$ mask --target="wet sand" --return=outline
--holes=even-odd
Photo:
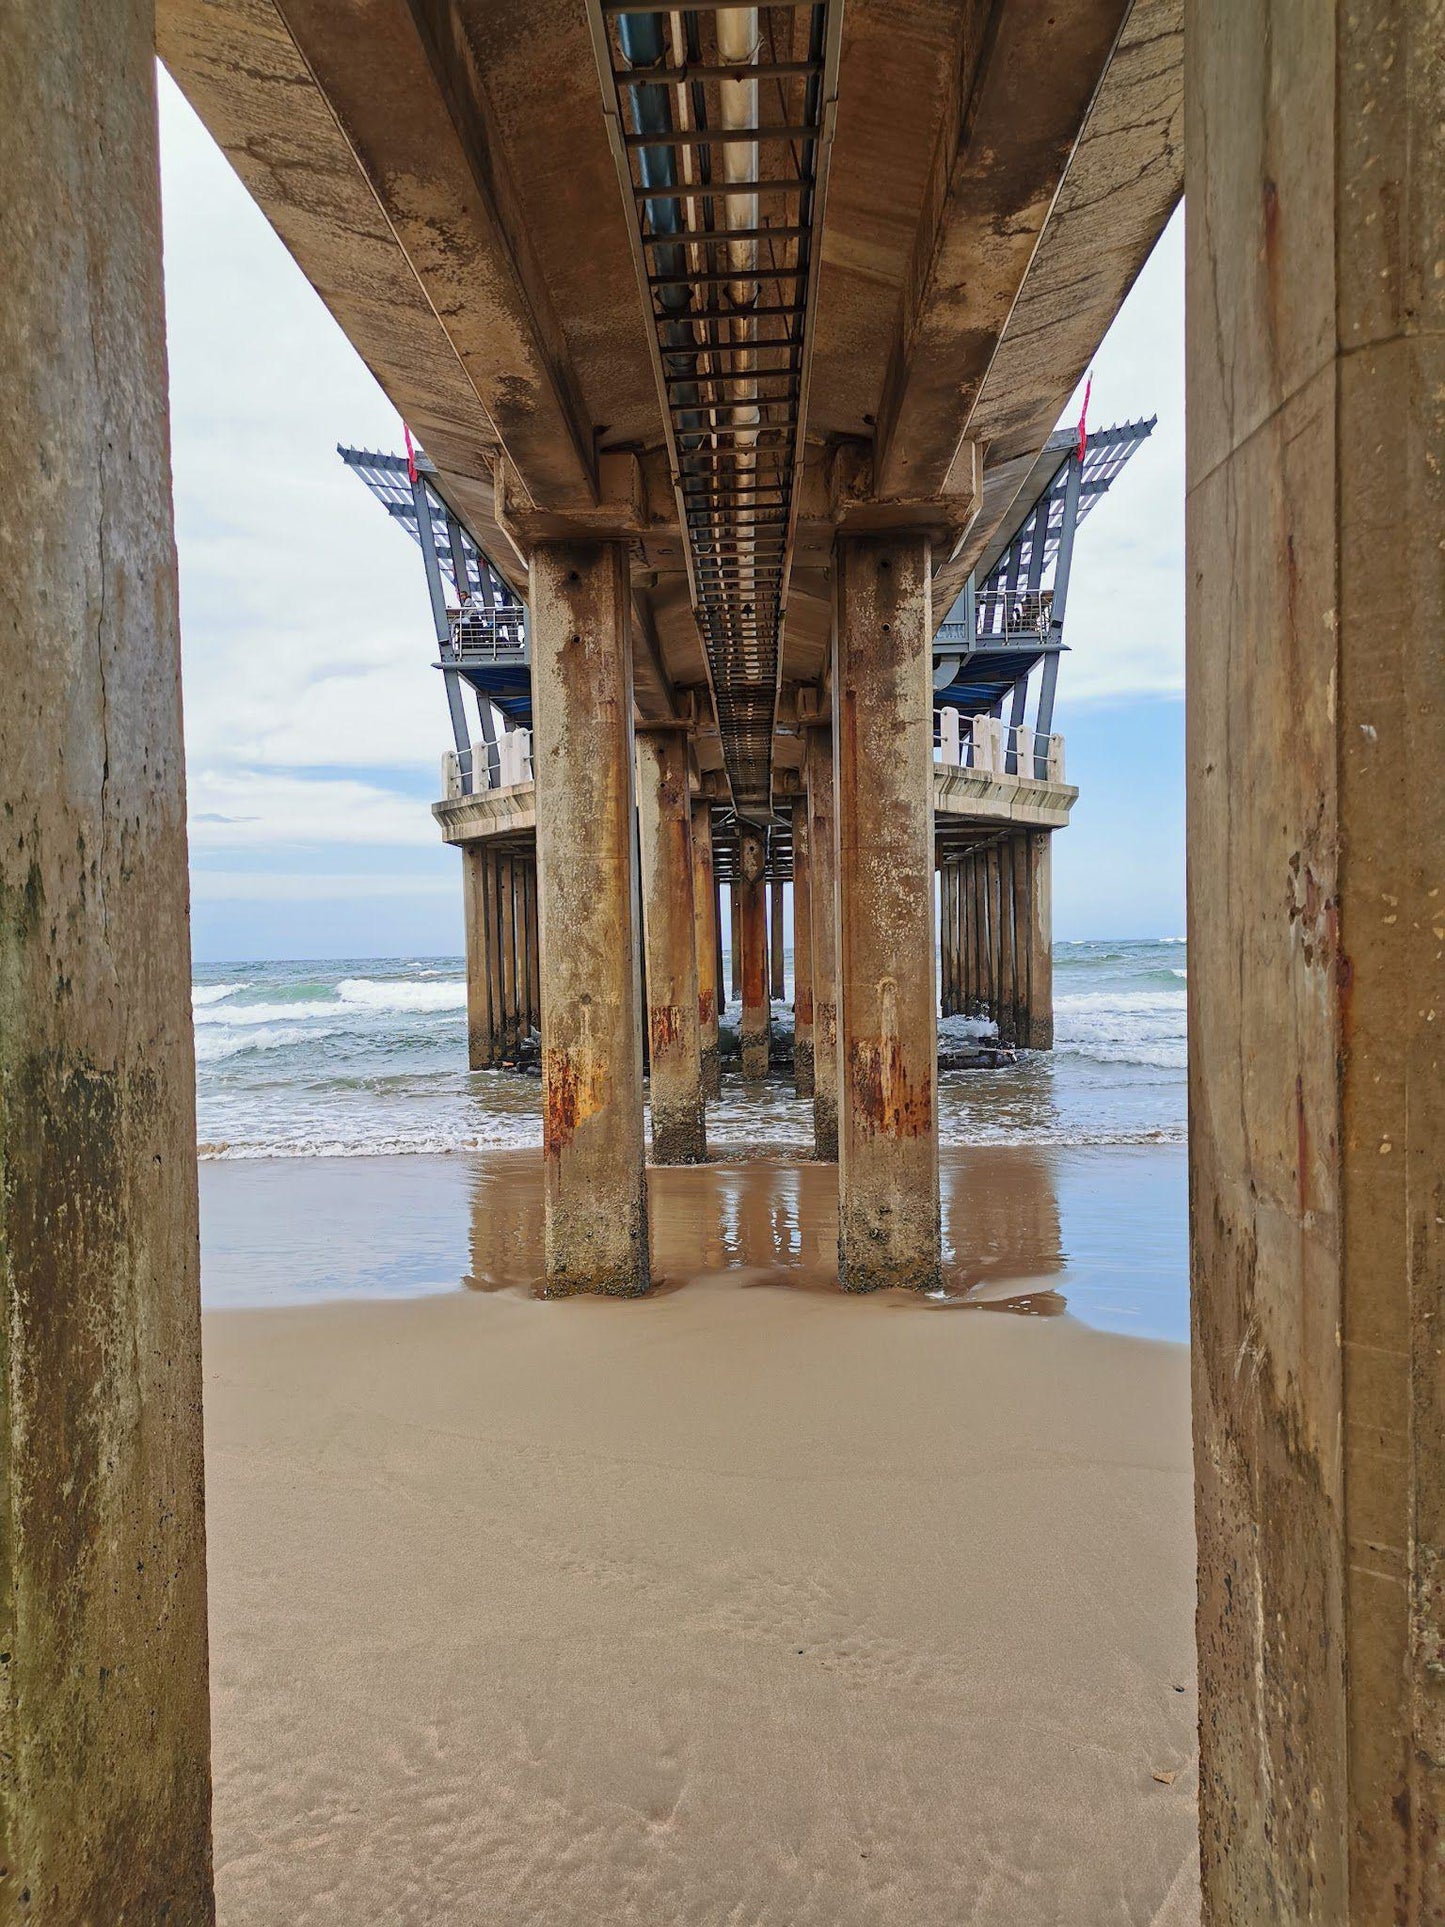
[[[535,1158],[516,1154],[466,1168],[464,1222],[448,1216],[459,1160],[349,1160],[350,1175],[316,1165],[208,1167],[208,1266],[237,1285],[249,1223],[257,1268],[285,1270],[288,1246],[325,1243],[333,1277],[391,1275],[366,1238],[368,1216],[408,1216],[424,1259],[401,1290],[441,1283],[461,1223],[469,1292],[209,1314],[205,1322],[218,1882],[222,1927],[311,1923],[816,1923],[818,1927],[1194,1921],[1197,1917],[1188,1380],[1184,1348],[1090,1329],[1063,1310],[1072,1284],[1057,1172],[1031,1154],[994,1152],[992,1168],[954,1174],[949,1303],[845,1298],[829,1289],[828,1170],[764,1164],[657,1175],[657,1265],[673,1289],[639,1302],[536,1301]],[[968,1315],[984,1300],[1035,1315]]]

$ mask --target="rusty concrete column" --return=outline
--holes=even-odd
[[[1014,873],[1015,838],[1010,834],[1002,840],[997,851],[999,882],[997,901],[1000,929],[1000,977],[998,1022],[1000,1041],[1010,1045],[1017,1044],[1019,1027],[1018,968],[1015,911]]]
[[[528,1029],[540,1032],[540,950],[536,863],[534,855],[526,866],[527,906],[528,987],[527,1021]]]
[[[627,549],[617,541],[538,543],[531,555],[531,619],[543,1048],[546,1292],[630,1294],[646,1290],[650,1276],[643,1134],[638,956],[633,866],[633,738]]]
[[[814,1036],[808,804],[805,793],[795,798],[792,808],[793,861],[794,986],[794,1074],[796,1094],[801,1097],[814,1095]]]
[[[949,861],[941,872],[943,899],[941,915],[941,929],[944,948],[944,1014],[953,1015],[959,1012],[961,991],[960,976],[959,922],[960,866],[956,861]]]
[[[1417,1927],[1445,1918],[1445,1376],[1441,1372],[1445,981],[1445,710],[1440,639],[1445,632],[1445,376],[1440,218],[1445,196],[1439,9],[1373,0],[1270,0],[1220,7],[1189,0],[1186,116],[1188,383],[1187,564],[1190,1126],[1203,1917],[1208,1927],[1260,1919]]]
[[[102,6],[11,0],[0,37],[7,105],[0,127],[0,636],[0,1222],[0,1677],[0,1917],[9,1922],[213,1921],[195,1130],[185,787],[158,199],[153,9],[137,0]]]
[[[698,1027],[701,1075],[704,1098],[717,1098],[721,1088],[718,1019],[721,998],[719,933],[717,927],[717,892],[713,870],[711,807],[705,800],[692,804],[691,819],[693,870],[693,896],[696,966],[698,982]]]
[[[726,1000],[726,983],[723,936],[722,887],[717,877],[714,858],[712,893],[712,910],[715,947],[715,975],[717,1010],[719,1018]]]
[[[982,849],[974,852],[972,863],[970,906],[972,917],[972,965],[974,976],[974,991],[971,1014],[988,1017],[988,912],[986,887],[986,856]]]
[[[739,846],[740,881],[738,891],[741,951],[742,1010],[740,1031],[743,1078],[755,1081],[768,1076],[770,1047],[769,964],[767,938],[765,867],[765,845],[760,832],[741,826]]]
[[[485,844],[471,844],[462,846],[464,923],[467,982],[468,1054],[470,1070],[489,1068],[493,1062],[494,1026],[489,969],[490,952],[485,875],[489,859]]]
[[[785,966],[784,884],[775,879],[769,887],[770,997],[781,1001],[786,996]]]
[[[839,1076],[836,961],[837,954],[836,823],[836,790],[831,723],[810,725],[807,734],[807,769],[813,1009],[814,1115],[815,1157],[820,1161],[836,1161],[838,1154],[838,1096]]]
[[[988,975],[990,1015],[997,1026],[1002,1020],[1002,979],[1003,957],[1002,932],[1002,881],[999,846],[995,841],[986,852],[985,887],[988,904],[989,926]]]
[[[1020,837],[1020,854],[1027,863],[1027,927],[1021,934],[1027,969],[1027,1009],[1018,1041],[1022,1047],[1043,1051],[1053,1047],[1051,865],[1051,832],[1030,830]]]
[[[672,726],[641,729],[637,732],[639,846],[646,962],[652,1151],[655,1164],[693,1164],[707,1159],[699,1015],[699,986],[687,738],[684,729]]]
[[[931,563],[926,537],[839,537],[835,543],[836,657],[833,689],[838,809],[839,1159],[839,1269],[844,1289],[937,1288],[940,1278],[940,1208],[935,1088],[937,1021],[934,991]]]
[[[729,977],[730,1001],[739,1001],[741,997],[742,971],[742,920],[739,884],[735,879],[730,887],[729,922],[730,948],[730,973]]]
[[[519,1032],[517,1020],[517,978],[515,939],[514,888],[514,867],[511,857],[504,855],[498,859],[498,945],[501,985],[501,1056],[504,1063],[515,1064],[519,1046]]]

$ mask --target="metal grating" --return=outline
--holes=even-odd
[[[668,13],[631,13],[615,0],[589,0],[614,154],[627,202],[639,278],[651,323],[654,359],[686,552],[692,602],[706,656],[727,773],[738,810],[757,818],[770,810],[771,745],[779,682],[780,646],[800,479],[823,205],[836,90],[841,1],[756,8],[696,3]]]

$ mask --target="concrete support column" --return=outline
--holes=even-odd
[[[740,879],[738,897],[740,927],[742,1004],[741,1025],[742,1076],[748,1080],[761,1080],[768,1075],[770,1050],[769,969],[766,910],[765,849],[761,834],[743,827],[740,836]]]
[[[839,537],[835,545],[836,627],[834,734],[837,748],[840,1091],[839,1268],[844,1289],[937,1288],[940,1276],[940,1212],[935,1082],[937,1023],[934,993],[931,547],[925,537]]]
[[[1026,960],[1027,1002],[1018,1042],[1024,1048],[1045,1050],[1053,1048],[1051,865],[1052,837],[1049,831],[1030,831],[1020,835],[1019,856],[1027,862],[1027,927],[1020,932]]]
[[[997,900],[1000,929],[1000,986],[997,1018],[1000,1040],[1009,1045],[1017,1044],[1019,1027],[1018,973],[1014,884],[1014,859],[1016,839],[1011,835],[1004,838],[998,849],[999,886]]]
[[[989,1014],[996,1024],[1001,1021],[1003,956],[1001,907],[1002,897],[1000,855],[999,847],[996,842],[987,850],[985,860],[985,888],[988,910],[988,994]]]
[[[1441,1371],[1445,982],[1445,707],[1440,650],[1445,628],[1445,354],[1440,222],[1445,193],[1439,9],[1373,0],[1268,0],[1221,7],[1188,0],[1186,94],[1188,388],[1187,563],[1190,1125],[1203,1918],[1415,1927],[1445,1919],[1445,1377]]]
[[[769,886],[770,997],[781,1001],[786,996],[785,957],[784,884],[775,880]]]
[[[503,1063],[514,1065],[519,1055],[520,1033],[518,1018],[519,979],[516,952],[515,867],[512,858],[504,855],[498,859],[498,930],[497,939],[500,964],[502,1007],[501,1048]]]
[[[541,964],[546,1292],[550,1293],[637,1293],[649,1286],[633,844],[633,739],[627,550],[620,542],[538,543],[531,555],[531,619]]]
[[[693,896],[696,966],[698,982],[698,1032],[703,1098],[719,1096],[721,1088],[718,1015],[721,998],[721,953],[717,919],[717,891],[713,870],[711,806],[703,800],[691,806],[691,841],[693,865]]]
[[[729,920],[730,952],[729,984],[731,1001],[738,1001],[741,997],[742,973],[742,922],[740,884],[735,880],[730,887]]]
[[[951,917],[952,877],[951,866],[941,862],[937,872],[939,944],[940,1011],[944,1017],[953,1013]]]
[[[675,727],[637,732],[639,842],[645,943],[653,1162],[688,1165],[706,1160],[692,846],[686,734]]]
[[[464,917],[467,983],[468,1055],[470,1070],[491,1068],[494,1051],[494,1017],[491,998],[489,925],[487,909],[486,873],[490,860],[485,845],[473,844],[462,847]]]
[[[8,1922],[213,1921],[195,1130],[185,792],[158,199],[153,8],[134,0],[99,7],[10,0],[0,38],[7,102],[0,133],[0,676],[0,1331],[0,1918]]]
[[[807,772],[813,1012],[814,1113],[815,1157],[820,1161],[836,1161],[838,1154],[838,1103],[839,1069],[837,1013],[837,860],[836,789],[832,724],[810,725],[807,735]]]
[[[800,1098],[814,1095],[814,1037],[808,804],[806,794],[797,797],[792,806],[794,962],[794,1062],[795,1092]]]

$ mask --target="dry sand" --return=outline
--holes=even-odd
[[[1018,1927],[1197,1921],[1188,1363],[1184,1348],[1097,1333],[1075,1322],[781,1287],[778,1273],[731,1269],[643,1302],[539,1303],[516,1291],[207,1315],[205,1338],[215,1738],[216,1855],[221,1927],[651,1922],[911,1927],[968,1921]]]

